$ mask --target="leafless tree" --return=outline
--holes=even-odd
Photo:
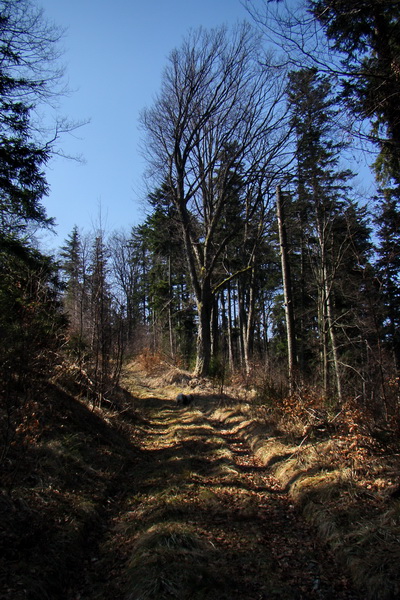
[[[167,182],[180,219],[187,261],[198,313],[198,331],[196,373],[200,375],[208,373],[211,356],[211,315],[214,298],[224,279],[217,275],[217,266],[226,247],[235,232],[228,225],[222,226],[222,216],[231,196],[232,182],[235,181],[237,195],[243,194],[251,181],[262,181],[264,186],[269,186],[281,167],[283,149],[287,133],[284,127],[283,83],[261,54],[259,39],[247,23],[229,33],[225,27],[209,31],[200,29],[189,34],[180,49],[172,51],[163,76],[161,89],[152,107],[142,113],[142,122],[146,135],[146,152],[151,174],[161,182]],[[261,194],[256,197],[255,202],[262,200]]]

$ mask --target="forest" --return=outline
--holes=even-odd
[[[356,504],[366,503],[370,515],[382,515],[373,486],[397,507],[386,520],[392,527],[385,538],[393,553],[376,567],[388,581],[386,590],[376,588],[359,598],[395,598],[400,591],[393,570],[400,527],[398,466],[400,421],[400,18],[398,0],[310,0],[302,1],[245,0],[249,21],[233,28],[193,29],[169,55],[153,105],[143,109],[140,118],[147,168],[147,211],[143,223],[123,231],[106,231],[101,224],[88,233],[78,222],[55,256],[44,253],[35,235],[54,226],[42,203],[50,192],[45,171],[64,134],[79,126],[60,119],[50,127],[38,121],[38,107],[51,104],[62,91],[63,75],[59,68],[60,32],[30,0],[0,0],[0,461],[1,479],[0,508],[11,520],[13,531],[2,528],[3,546],[17,552],[19,534],[27,548],[34,547],[36,532],[25,536],[22,530],[53,502],[43,492],[49,458],[43,449],[55,430],[68,432],[68,461],[77,466],[84,434],[95,445],[104,454],[95,467],[81,467],[84,478],[114,468],[121,480],[105,474],[98,492],[121,486],[129,494],[123,474],[144,479],[144,418],[155,419],[156,399],[150,398],[151,416],[132,381],[133,364],[142,366],[137,380],[166,365],[176,374],[177,390],[158,390],[158,398],[170,397],[190,382],[203,413],[226,404],[229,395],[246,399],[240,418],[270,423],[269,435],[281,428],[280,455],[290,459],[322,436],[341,448],[349,441],[339,460],[350,460],[352,478],[379,455],[389,475],[368,479],[366,494],[344,492]],[[59,598],[55,589],[27,584],[21,571],[16,584],[2,567],[3,598]],[[318,593],[314,578],[314,596],[254,591],[247,598],[357,598],[348,591]],[[192,594],[170,590],[115,595],[128,599],[214,597],[210,591]],[[57,532],[69,497],[65,490],[54,516]],[[129,428],[138,447],[128,460],[128,441],[121,441]],[[105,598],[99,590],[81,597],[76,589],[63,597]],[[92,525],[87,513],[67,522]],[[60,448],[54,441],[52,448],[66,472]],[[384,520],[373,531],[379,547]],[[197,557],[205,550],[201,545],[189,551]],[[214,500],[204,491],[205,503],[215,508]],[[61,546],[68,547],[67,534],[60,533]],[[75,433],[76,422],[84,423],[84,433]],[[254,449],[255,438],[240,438]],[[82,484],[72,481],[70,495]],[[54,542],[55,571],[59,546]],[[10,573],[18,562],[12,553]]]
[[[399,248],[398,216],[397,87],[396,4],[384,3],[383,33],[376,31],[375,16],[357,10],[358,30],[347,31],[342,21],[340,4],[312,4],[314,13],[336,53],[338,66],[320,53],[306,61],[309,51],[305,41],[300,56],[267,54],[251,26],[245,24],[232,33],[223,28],[211,32],[199,30],[189,35],[182,47],[171,53],[154,106],[145,109],[140,117],[146,143],[149,180],[155,184],[148,196],[148,215],[144,223],[125,232],[82,234],[76,226],[60,252],[58,272],[65,287],[62,300],[69,319],[69,350],[95,355],[95,369],[108,380],[111,359],[145,348],[165,355],[201,376],[224,377],[236,372],[263,372],[264,382],[272,394],[282,395],[306,388],[314,390],[329,403],[351,398],[381,418],[394,418],[398,409],[399,325],[398,272]],[[375,197],[365,197],[356,185],[351,158],[356,149],[367,152],[376,183]],[[293,46],[307,24],[267,13],[257,15],[260,22],[268,24],[273,17]],[[379,44],[383,36],[387,41],[384,50]]]

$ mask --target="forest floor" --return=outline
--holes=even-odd
[[[137,364],[131,364],[124,374],[124,388],[128,391],[123,406],[92,410],[60,387],[46,393],[58,402],[47,402],[47,414],[41,416],[40,432],[20,459],[18,468],[5,473],[9,486],[0,494],[1,527],[0,599],[132,600],[195,599],[221,600],[382,599],[398,598],[398,574],[400,507],[398,499],[389,494],[398,465],[398,454],[394,451],[361,481],[353,469],[350,475],[344,464],[332,465],[332,440],[303,439],[298,444],[272,430],[242,401],[213,393],[207,385],[196,387],[194,405],[179,408],[173,401],[177,391],[188,391],[189,379],[144,372]],[[343,439],[334,442],[343,448]]]

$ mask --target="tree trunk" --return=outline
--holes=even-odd
[[[276,193],[276,203],[278,227],[281,260],[285,315],[287,335],[288,365],[288,373],[289,393],[293,394],[296,360],[295,335],[293,301],[289,261],[288,256],[288,248],[284,213],[283,200],[280,186],[277,186]]]
[[[237,290],[237,295],[238,305],[237,309],[238,321],[239,336],[238,341],[239,345],[239,349],[240,365],[243,366],[244,362],[245,348],[244,350],[245,342],[245,319],[244,296],[244,292],[243,288],[241,284],[239,284]]]
[[[254,334],[254,318],[255,296],[255,258],[253,254],[252,262],[251,277],[249,289],[249,293],[247,317],[243,324],[244,328],[244,356],[246,373],[250,374],[250,362],[252,351],[252,346]]]
[[[328,384],[329,380],[328,371],[328,335],[327,328],[326,305],[326,287],[318,281],[318,325],[320,341],[320,367],[322,374],[322,385],[324,398],[326,398],[328,394]],[[323,275],[321,275],[321,279],[323,280]]]
[[[168,320],[169,340],[170,352],[173,359],[175,359],[174,336],[173,324],[172,311],[172,300],[173,296],[172,283],[172,273],[171,260],[171,256],[169,253],[168,260],[168,286],[169,292],[168,315]]]
[[[206,376],[209,374],[211,361],[211,323],[213,300],[213,295],[207,282],[203,282],[201,293],[201,298],[197,300],[197,308],[199,321],[198,325],[197,342],[196,348],[197,352],[196,363],[194,375],[197,376]]]
[[[217,358],[219,354],[220,349],[219,330],[219,300],[217,295],[213,295],[212,305],[211,320],[211,357]]]
[[[341,403],[342,399],[342,386],[340,369],[338,355],[336,337],[334,325],[333,311],[332,304],[332,294],[329,288],[327,279],[326,268],[325,271],[324,282],[325,280],[325,290],[326,312],[327,322],[328,328],[332,351],[333,362],[335,375],[338,399]]]
[[[227,293],[227,327],[228,337],[227,341],[228,347],[228,352],[229,368],[232,373],[234,369],[234,356],[233,349],[232,314],[232,301],[231,288],[231,284],[232,283],[228,282]]]

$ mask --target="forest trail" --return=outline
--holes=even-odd
[[[70,590],[70,600],[105,600],[109,598],[128,600],[198,599],[239,600],[283,600],[324,599],[347,600],[359,598],[329,552],[319,544],[310,528],[306,525],[275,478],[260,464],[238,434],[238,425],[228,425],[215,421],[205,402],[181,409],[169,398],[155,397],[148,388],[145,397],[136,401],[136,409],[142,417],[140,425],[135,427],[140,454],[126,469],[120,478],[120,484],[113,497],[109,498],[102,525],[102,530],[90,551],[90,555],[83,565],[78,587]]]

